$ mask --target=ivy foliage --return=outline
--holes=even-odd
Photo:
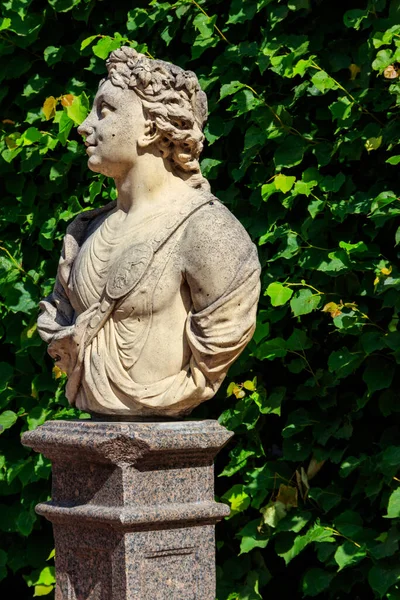
[[[218,527],[218,600],[254,600],[266,597],[400,599],[399,543],[400,539],[399,417],[400,305],[398,165],[400,161],[400,0],[333,1],[327,0],[220,0],[137,1],[133,9],[121,0],[108,4],[97,0],[5,0],[0,21],[1,89],[1,177],[5,184],[0,211],[0,295],[2,358],[0,365],[0,528],[3,546],[0,552],[0,591],[12,590],[13,597],[52,596],[54,585],[51,528],[34,514],[34,504],[49,498],[50,462],[20,445],[20,433],[51,419],[85,418],[69,408],[63,394],[63,375],[53,368],[36,330],[37,302],[51,290],[65,227],[77,213],[116,198],[112,182],[87,171],[85,154],[75,129],[87,113],[109,52],[124,44],[195,71],[208,95],[210,112],[202,168],[217,195],[241,220],[258,246],[263,269],[262,294],[255,338],[230,372],[227,384],[217,399],[198,408],[192,416],[214,418],[236,433],[235,440],[217,459],[219,499],[231,505],[231,516]]]

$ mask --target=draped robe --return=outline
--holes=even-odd
[[[143,242],[143,234],[138,227],[137,234],[142,243],[135,243],[135,229],[116,235],[109,218],[116,210],[115,203],[79,215],[67,230],[53,293],[42,301],[38,327],[40,335],[49,345],[49,352],[68,376],[66,394],[71,404],[91,413],[142,416],[180,416],[189,412],[198,404],[213,397],[223,381],[229,367],[250,340],[254,330],[256,310],[260,288],[259,279],[260,269],[256,249],[235,217],[212,196],[195,197],[185,219],[176,214],[157,213],[145,223],[147,241]],[[203,252],[199,235],[211,226],[215,219],[224,226],[219,229],[220,242],[216,250],[211,243],[205,250],[214,270],[213,276],[224,273],[225,289],[196,311],[198,292],[204,283],[193,273],[186,274],[180,270],[183,239],[189,235],[193,245],[191,252]],[[127,254],[131,266],[145,264],[137,286],[113,304],[110,314],[91,341],[87,343],[90,318],[107,310],[105,289],[110,278],[110,271],[123,263]],[[158,339],[154,330],[154,314],[171,321],[172,344],[163,336]],[[171,354],[171,367],[165,367],[162,360],[149,363],[148,355],[162,356]],[[226,244],[230,239],[230,258],[220,252],[225,239]],[[136,372],[152,374],[148,381],[135,377]],[[150,243],[154,251],[149,264],[145,254]],[[124,283],[129,274],[126,269],[117,275]],[[188,302],[182,301],[180,286],[186,290]],[[239,235],[240,243],[232,245],[231,235]],[[183,340],[179,347],[179,334]]]

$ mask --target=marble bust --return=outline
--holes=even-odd
[[[56,364],[68,375],[66,394],[70,404],[93,414],[138,417],[166,416],[173,417],[186,415],[197,405],[213,397],[225,377],[229,367],[252,337],[260,288],[260,268],[256,249],[240,222],[211,193],[208,181],[202,176],[198,160],[203,146],[203,129],[207,116],[207,100],[194,73],[163,61],[150,59],[129,47],[123,47],[111,53],[106,63],[109,76],[101,82],[91,111],[78,130],[85,140],[89,169],[115,179],[118,195],[117,201],[79,215],[67,228],[53,293],[41,302],[38,330]]]

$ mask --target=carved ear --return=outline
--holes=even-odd
[[[155,122],[149,119],[144,122],[144,131],[143,135],[139,137],[138,142],[139,147],[144,148],[149,146],[155,142],[159,139],[160,135],[157,129]]]

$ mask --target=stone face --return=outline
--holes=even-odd
[[[220,449],[233,435],[215,421],[191,422],[137,422],[53,421],[23,435],[23,443],[50,458],[53,463],[52,501],[38,505],[37,512],[52,521],[55,538],[57,584],[56,600],[215,600],[214,525],[229,512],[229,507],[214,501],[213,459]]]
[[[42,301],[38,329],[56,363],[69,376],[66,391],[70,404],[93,414],[151,417],[175,417],[188,414],[198,404],[213,397],[231,365],[252,337],[260,288],[260,267],[255,246],[237,219],[211,194],[208,182],[201,174],[199,160],[204,138],[202,130],[207,117],[207,101],[194,74],[164,62],[147,58],[131,48],[122,48],[111,54],[107,62],[108,76],[100,85],[92,110],[79,129],[86,141],[89,169],[115,179],[119,199],[102,208],[84,212],[73,221],[67,230],[53,294]]]

